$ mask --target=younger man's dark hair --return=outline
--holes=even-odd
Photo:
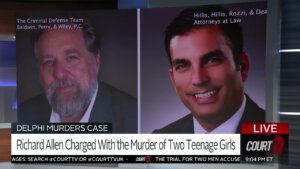
[[[243,51],[243,40],[242,29],[239,23],[222,23],[223,20],[227,18],[229,19],[229,11],[220,6],[200,6],[198,7],[188,8],[182,11],[168,26],[165,31],[165,48],[170,62],[172,65],[172,62],[169,48],[171,39],[175,36],[180,35],[184,35],[189,32],[196,29],[200,29],[204,27],[211,26],[214,24],[195,24],[195,20],[200,20],[205,23],[209,23],[214,20],[215,21],[219,21],[220,24],[216,24],[220,29],[222,34],[227,38],[228,44],[232,51],[237,69],[240,62],[240,56]],[[197,17],[205,12],[209,17]],[[226,16],[215,16],[221,13],[225,13]],[[216,14],[213,17],[212,14]]]

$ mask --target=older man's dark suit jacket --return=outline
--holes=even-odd
[[[246,104],[244,113],[239,123],[239,125],[236,131],[236,133],[240,133],[241,127],[241,123],[246,122],[265,122],[265,110],[261,109],[255,102],[250,99],[250,97],[246,96]],[[192,114],[188,114],[188,115],[164,127],[163,128],[154,130],[153,133],[194,133],[193,118]]]
[[[98,91],[94,105],[92,109],[90,117],[89,122],[105,122],[112,123],[113,128],[112,133],[137,133],[137,104],[136,99],[104,83],[99,83]],[[44,94],[42,94],[31,99],[22,104],[18,105],[18,122],[25,123],[49,123],[51,112],[51,108]]]

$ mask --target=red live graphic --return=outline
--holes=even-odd
[[[243,123],[242,126],[241,134],[288,134],[288,123]]]

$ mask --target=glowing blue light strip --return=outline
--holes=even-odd
[[[16,82],[14,81],[0,81],[0,87],[16,87]]]
[[[294,52],[300,52],[300,49],[282,49],[278,51],[281,53]]]
[[[13,102],[12,107],[13,110],[17,110],[17,102],[16,97]]]
[[[284,115],[300,115],[300,112],[279,112],[279,114]]]

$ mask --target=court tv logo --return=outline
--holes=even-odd
[[[241,158],[243,162],[278,162],[288,158],[280,158],[288,154],[288,123],[247,123],[242,125],[241,138],[242,143],[241,144]]]

